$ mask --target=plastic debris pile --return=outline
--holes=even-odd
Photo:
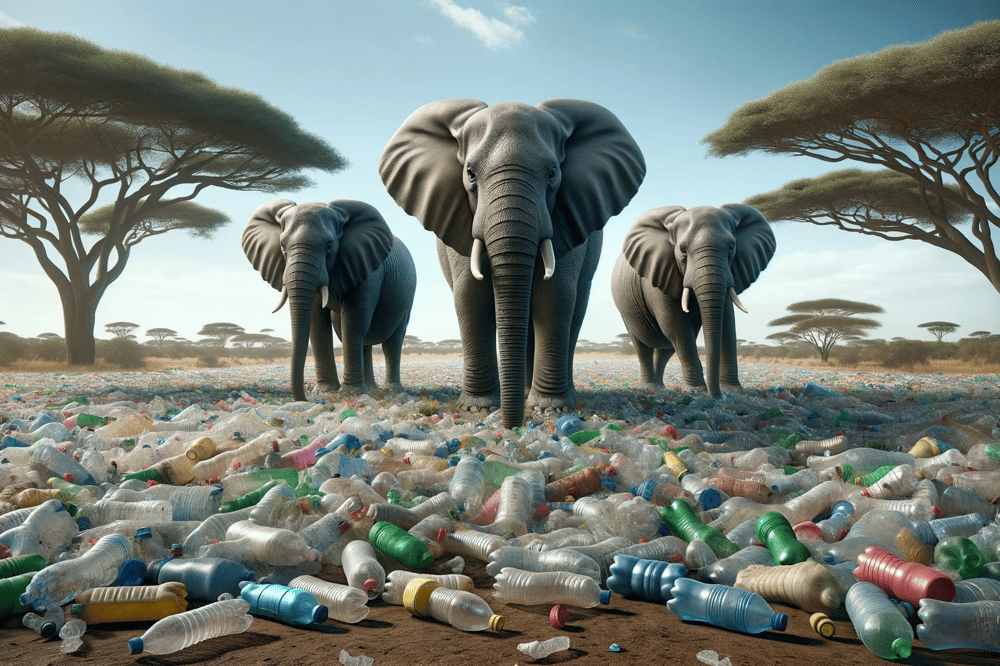
[[[899,377],[891,387],[842,376],[798,383],[745,382],[757,388],[715,399],[668,390],[650,393],[580,373],[581,410],[537,415],[522,428],[504,429],[498,413],[461,413],[448,408],[457,392],[440,388],[293,403],[266,379],[241,390],[211,386],[212,375],[176,371],[132,389],[128,372],[110,389],[78,391],[80,376],[50,376],[49,388],[8,383],[0,394],[0,615],[23,614],[23,625],[46,637],[62,637],[66,653],[83,644],[87,625],[128,617],[151,623],[122,650],[163,655],[213,636],[245,631],[256,616],[304,627],[328,621],[359,623],[375,598],[463,631],[504,631],[504,604],[551,605],[550,625],[558,631],[566,623],[566,607],[601,608],[617,594],[665,605],[665,613],[746,633],[785,630],[789,617],[769,606],[775,602],[800,608],[821,637],[833,635],[832,617],[849,618],[865,647],[884,659],[907,657],[916,641],[932,649],[964,647],[1000,652],[1000,533],[996,499],[1000,492],[1000,399],[995,380]],[[538,638],[516,646],[533,659],[570,648],[569,637],[538,627]],[[495,582],[489,604],[462,572],[467,560],[481,561]],[[319,577],[325,566],[342,567],[347,586]],[[342,653],[341,663],[371,663],[368,657]],[[701,651],[698,660],[719,664],[717,653]],[[517,627],[519,634],[533,639],[532,627]]]

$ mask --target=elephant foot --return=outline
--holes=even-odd
[[[341,385],[340,390],[341,393],[352,395],[364,394],[370,389],[375,389],[375,386],[369,387],[363,383],[346,383],[346,382]]]
[[[709,392],[707,385],[703,384],[690,384],[684,383],[682,386],[682,390],[685,392],[695,392],[699,393],[708,394]]]
[[[550,409],[557,410],[574,408],[577,403],[577,393],[574,387],[564,394],[558,395],[550,395],[538,393],[533,389],[530,391],[527,399],[527,407],[532,410],[543,411]]]
[[[341,387],[340,382],[317,382],[314,386],[314,390],[319,393],[335,393],[339,391]]]
[[[461,408],[472,411],[476,411],[484,409],[489,410],[493,410],[500,407],[500,396],[498,392],[484,395],[473,394],[463,390],[457,402]]]
[[[721,393],[738,393],[743,391],[743,388],[739,382],[734,383],[724,383],[720,385]]]

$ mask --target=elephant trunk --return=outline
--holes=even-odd
[[[322,254],[309,248],[292,246],[288,250],[286,256],[285,288],[287,293],[291,319],[292,356],[291,365],[291,385],[293,397],[300,402],[306,400],[304,385],[304,368],[308,347],[314,301],[320,286],[326,285],[325,259]]]
[[[720,362],[723,339],[724,317],[730,283],[728,262],[725,257],[717,253],[707,252],[689,258],[689,271],[694,276],[690,285],[696,297],[702,322],[705,351],[705,378],[709,394],[714,397],[721,396],[720,379]]]
[[[532,284],[536,261],[539,252],[538,221],[531,218],[530,208],[526,212],[525,195],[508,193],[492,199],[484,240],[486,252],[489,257],[494,292],[500,375],[502,421],[505,428],[520,426],[524,420],[528,328],[530,323]]]

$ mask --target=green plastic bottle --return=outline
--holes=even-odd
[[[144,481],[148,481],[151,480],[157,483],[163,483],[164,481],[160,472],[156,467],[148,467],[148,468],[134,472],[129,473],[122,475],[122,479],[127,480],[136,479]]]
[[[898,466],[895,465],[887,465],[878,468],[871,472],[855,479],[855,484],[866,488],[873,485],[879,481],[890,472]]]
[[[568,438],[575,444],[580,445],[600,437],[600,431],[596,430],[580,430],[569,435]]]
[[[428,566],[434,559],[424,542],[395,524],[384,521],[376,522],[371,528],[368,537],[370,542],[374,548],[396,561],[405,566],[418,569]]]
[[[229,501],[222,503],[219,509],[219,513],[226,513],[256,505],[272,487],[277,485],[280,481],[272,479],[257,489],[246,494]]]
[[[761,515],[756,524],[756,536],[769,550],[774,565],[790,565],[809,560],[812,552],[802,543],[798,541],[788,520],[784,515],[776,511],[771,511]]]
[[[730,541],[720,530],[705,525],[697,516],[689,504],[682,500],[676,500],[670,504],[663,506],[660,512],[661,520],[674,535],[689,542],[698,538],[709,545],[716,557],[721,559],[733,554],[739,550],[738,546]]]
[[[41,555],[35,554],[26,554],[0,560],[0,579],[3,579],[31,572],[38,572],[46,566],[46,561]]]
[[[991,560],[969,539],[961,536],[950,536],[938,542],[934,549],[934,564],[943,566],[958,573],[963,580],[980,577],[981,568]]]
[[[33,571],[18,575],[7,578],[0,579],[0,618],[19,613],[32,610],[32,606],[22,604],[20,600],[21,596],[25,591],[29,583],[37,572]]]

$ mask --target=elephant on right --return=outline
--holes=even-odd
[[[642,382],[653,387],[662,387],[665,366],[675,351],[681,362],[684,389],[703,391],[716,398],[726,391],[739,390],[735,317],[733,304],[745,311],[737,296],[751,285],[768,264],[777,246],[769,223],[758,210],[743,204],[726,204],[720,207],[700,206],[688,209],[678,206],[659,207],[640,215],[628,233],[612,273],[611,293],[636,349]],[[703,371],[696,340],[703,327],[706,363]]]

